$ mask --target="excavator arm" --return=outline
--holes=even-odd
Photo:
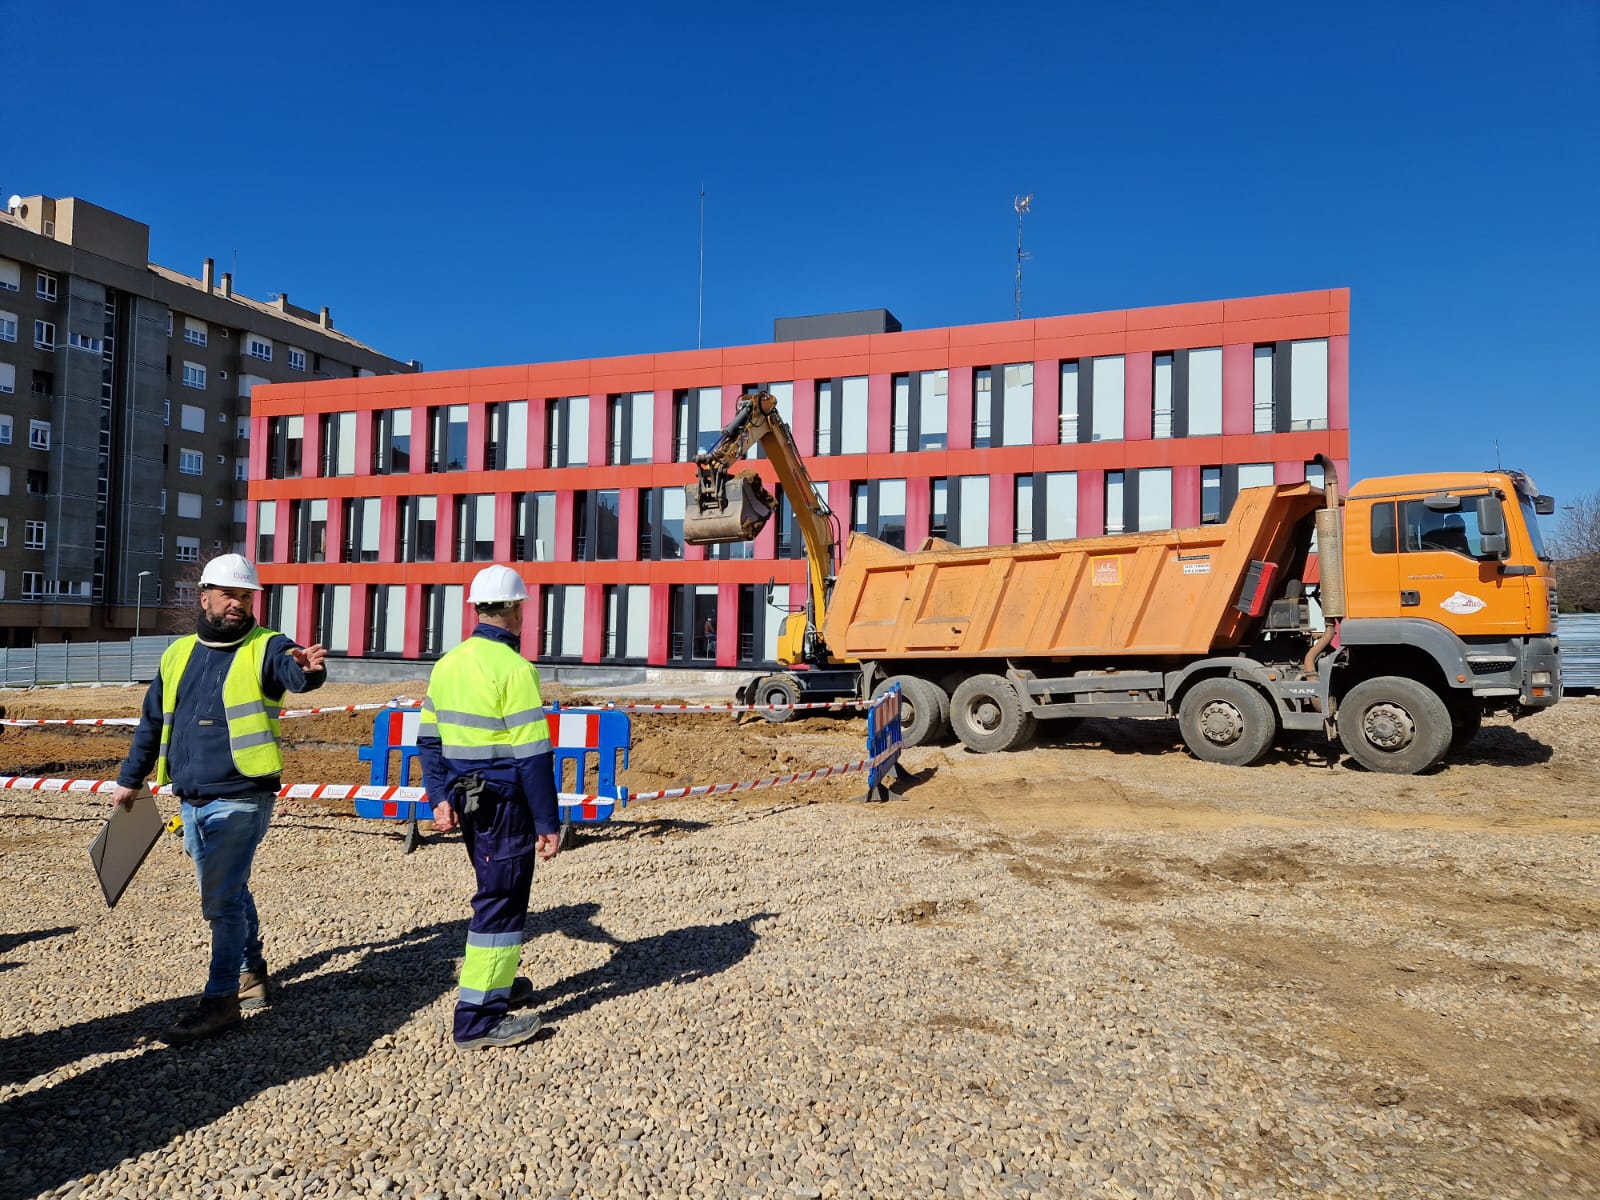
[[[819,495],[805,467],[790,430],[778,412],[776,398],[766,391],[742,394],[734,416],[722,432],[717,445],[696,457],[697,480],[685,486],[684,538],[691,544],[702,545],[754,540],[775,510],[775,500],[763,487],[755,469],[733,472],[750,447],[759,444],[772,464],[777,481],[792,506],[806,546],[809,572],[809,609],[807,625],[813,641],[824,620],[834,575],[836,546],[831,511]]]

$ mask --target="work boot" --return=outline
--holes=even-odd
[[[194,1006],[159,1036],[171,1045],[185,1044],[214,1036],[239,1023],[241,1019],[239,997],[234,995],[202,996]]]
[[[516,1045],[527,1041],[536,1035],[542,1027],[542,1020],[537,1014],[530,1014],[504,1016],[498,1024],[484,1034],[476,1038],[455,1041],[456,1047],[466,1050]]]
[[[274,1000],[276,990],[270,979],[266,966],[262,965],[259,969],[248,969],[240,975],[238,997],[240,1010],[255,1011],[270,1007]]]
[[[523,1007],[534,998],[534,986],[529,978],[521,976],[515,978],[508,997],[508,1007],[513,1008]]]

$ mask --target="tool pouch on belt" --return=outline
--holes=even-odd
[[[487,783],[483,776],[477,773],[468,773],[460,777],[452,787],[450,795],[452,804],[460,815],[471,815],[476,813],[487,790]]]

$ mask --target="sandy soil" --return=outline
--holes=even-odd
[[[1424,1105],[1470,1128],[1490,1128],[1550,1171],[1552,1196],[1600,1188],[1600,894],[1594,865],[1600,838],[1600,699],[1585,697],[1520,722],[1492,719],[1461,755],[1422,777],[1369,774],[1313,738],[1249,770],[1199,763],[1182,750],[1173,721],[1045,724],[1034,747],[985,757],[952,746],[909,750],[890,810],[903,815],[908,840],[928,813],[967,818],[984,837],[948,853],[997,856],[1013,874],[1047,889],[1084,888],[1139,907],[1190,951],[1216,960],[1237,991],[1220,1006],[1247,1037],[1253,995],[1290,988],[1304,999],[1304,1038],[1280,1051],[1335,1062],[1373,1105]],[[635,716],[632,757],[621,779],[636,791],[744,780],[854,760],[864,754],[864,722],[825,715],[775,725],[756,716]],[[0,774],[112,778],[127,744],[127,729],[0,730]],[[365,782],[355,750],[370,734],[371,714],[309,717],[286,722],[287,782]],[[0,693],[11,717],[114,716],[137,713],[141,688]],[[857,775],[727,800],[730,810],[797,803],[855,804],[864,789]],[[419,683],[370,688],[329,686],[306,702],[331,705],[423,694]],[[1507,1161],[1520,1189],[1529,1185],[1525,1166]],[[848,845],[850,811],[840,807],[840,839]]]

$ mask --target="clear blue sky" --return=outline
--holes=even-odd
[[[1026,317],[1339,286],[1351,287],[1354,473],[1492,466],[1496,450],[1560,498],[1600,489],[1600,387],[1600,2],[1263,4],[1011,3],[691,4],[381,3],[140,5],[79,0],[68,23],[48,4],[0,5],[0,49],[13,69],[0,191],[80,196],[149,223],[154,260],[195,275],[209,255],[250,295],[332,307],[336,325],[386,352],[436,369],[691,348],[696,344],[699,193],[705,187],[704,345],[769,341],[773,317],[886,306],[910,329],[1006,319],[1013,313],[1014,194],[1032,192],[1023,310]]]

